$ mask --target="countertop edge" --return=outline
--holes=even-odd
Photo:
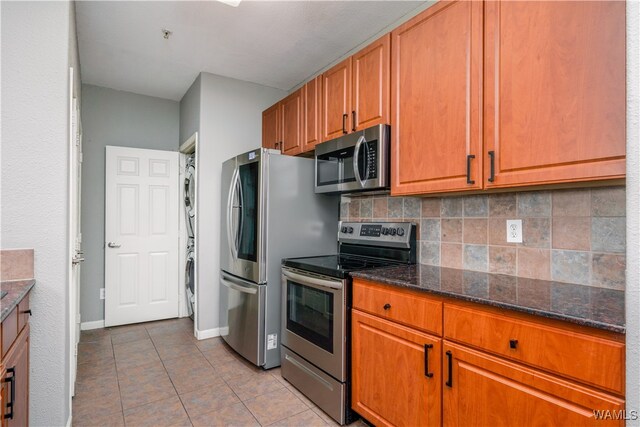
[[[20,279],[0,282],[0,286],[4,291],[6,286],[17,285],[23,284],[18,290],[11,292],[1,300],[1,307],[0,322],[4,321],[12,311],[24,298],[31,290],[35,286],[36,280],[34,279]],[[13,292],[16,292],[16,295],[12,295]],[[10,297],[10,301],[5,301]],[[4,302],[10,302],[7,304]]]
[[[511,304],[503,302],[465,295],[434,289],[423,288],[401,280],[395,280],[377,276],[371,271],[366,271],[354,271],[350,273],[352,277],[366,280],[400,288],[403,288],[423,293],[446,297],[472,303],[510,310],[532,315],[539,317],[563,321],[579,325],[626,335],[626,326],[615,325],[582,318],[575,317],[558,313],[549,312],[533,308]]]

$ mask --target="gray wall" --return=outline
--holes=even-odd
[[[200,129],[200,119],[201,87],[201,75],[198,76],[180,101],[180,135],[179,144],[183,143],[192,135]]]
[[[0,207],[2,248],[34,248],[36,285],[30,298],[33,315],[31,319],[30,425],[64,426],[70,418],[69,353],[69,306],[68,275],[70,260],[68,251],[69,105],[69,67],[73,65],[76,75],[74,87],[79,88],[79,69],[74,22],[73,4],[66,1],[52,2],[1,2],[2,47],[1,52],[2,72],[1,81],[2,107],[1,182],[2,186]]]
[[[198,236],[196,236],[197,267],[196,274],[198,286],[196,325],[199,331],[208,331],[214,334],[218,328],[219,284],[219,246],[221,166],[224,161],[231,157],[261,146],[262,111],[286,95],[284,91],[247,82],[206,73],[201,73],[200,78],[195,80],[194,85],[200,85],[200,103],[198,159],[198,191],[197,200]],[[181,117],[181,127],[187,137],[191,135],[192,131],[186,131],[190,123],[196,123],[194,118],[187,115],[196,113],[197,109],[193,107],[192,112]],[[191,94],[191,88],[182,102],[187,103]]]
[[[173,151],[177,151],[179,136],[179,124],[180,118],[178,102],[89,85],[83,85],[82,120],[83,145],[82,186],[82,236],[85,261],[83,265],[81,277],[81,322],[95,321],[104,319],[104,300],[99,300],[99,289],[104,287],[104,236],[105,180],[105,146],[110,145]]]

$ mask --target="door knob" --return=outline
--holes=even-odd
[[[121,245],[114,242],[109,242],[108,245],[109,248],[117,248],[121,247]]]

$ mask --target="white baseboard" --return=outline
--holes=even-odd
[[[219,328],[212,328],[214,329],[202,330],[196,330],[196,339],[201,340],[216,337],[220,335],[220,331]]]
[[[82,322],[79,329],[83,330],[90,330],[104,328],[105,324],[104,320],[99,320],[97,321]]]

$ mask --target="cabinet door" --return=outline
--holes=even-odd
[[[275,149],[279,147],[281,140],[280,133],[279,112],[279,102],[262,112],[262,146],[265,148]]]
[[[587,426],[624,425],[622,420],[595,420],[594,410],[620,411],[624,409],[624,400],[577,384],[476,351],[445,341],[443,345],[443,426],[466,426],[470,424],[481,426],[519,426],[532,425]]]
[[[303,130],[303,104],[302,89],[299,89],[285,98],[279,103],[280,107],[280,126],[281,131],[282,153],[290,155],[295,155],[302,152]]]
[[[316,145],[321,142],[321,105],[322,95],[321,91],[322,85],[322,76],[320,75],[305,84],[303,88],[304,116],[304,128],[303,147],[302,152],[312,151]]]
[[[325,141],[338,137],[349,132],[350,127],[351,97],[351,72],[352,62],[351,57],[323,73],[322,91],[323,95],[322,100],[322,140]]]
[[[485,168],[485,183],[487,187],[503,187],[620,178],[625,175],[625,78],[625,2],[603,1],[514,2],[510,1],[487,1],[485,8],[485,160],[491,162],[490,153],[493,157],[493,177],[490,165]]]
[[[392,136],[391,193],[395,195],[473,190],[482,188],[482,137],[481,133],[482,101],[481,93],[482,77],[482,45],[483,1],[455,1],[436,4],[392,32],[392,93],[391,114]]]
[[[352,57],[352,67],[353,105],[351,121],[351,131],[361,130],[375,125],[388,123],[390,95],[390,45],[391,35],[387,34]]]
[[[13,378],[13,389],[14,393],[11,393],[11,386],[9,382],[5,383],[7,387],[5,391],[7,395],[3,397],[7,403],[12,402],[13,406],[12,409],[6,408],[6,404],[4,410],[5,416],[11,416],[11,418],[6,418],[6,425],[9,427],[21,427],[29,425],[28,421],[29,409],[29,346],[30,342],[29,335],[29,328],[28,324],[18,337],[11,351],[4,362],[6,373],[4,377],[4,382],[9,378]]]
[[[438,426],[441,422],[441,339],[358,311],[352,310],[352,408],[367,419],[376,425],[417,426]]]

